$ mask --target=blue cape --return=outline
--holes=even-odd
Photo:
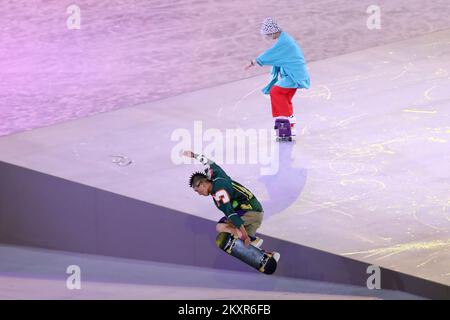
[[[310,78],[306,66],[305,58],[301,49],[292,37],[285,32],[282,32],[274,45],[256,58],[256,62],[261,66],[268,65],[272,66],[271,79],[268,85],[263,89],[263,93],[268,94],[272,86],[278,82],[278,77],[282,68],[286,76],[289,77],[294,86],[292,87],[301,88],[309,88],[310,84]]]

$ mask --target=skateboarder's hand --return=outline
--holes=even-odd
[[[249,246],[251,241],[249,237],[247,237],[241,240],[243,240],[245,246],[248,247]]]
[[[193,158],[194,157],[194,153],[191,151],[183,151],[182,154],[183,155],[187,157]]]

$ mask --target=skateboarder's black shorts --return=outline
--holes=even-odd
[[[244,226],[247,232],[250,237],[254,237],[256,233],[256,231],[261,225],[263,218],[263,212],[251,211],[240,211],[236,212],[241,218],[244,222]],[[226,223],[234,227],[234,226],[230,220],[226,217],[222,217],[218,222],[219,223]]]

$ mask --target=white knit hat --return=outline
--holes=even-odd
[[[274,33],[281,32],[282,30],[278,25],[276,21],[274,21],[271,17],[267,17],[262,23],[260,33],[263,35],[269,35]]]

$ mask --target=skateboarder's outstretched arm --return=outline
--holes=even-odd
[[[208,166],[214,163],[212,160],[210,160],[203,155],[200,154],[196,154],[191,151],[183,151],[182,155],[192,158],[194,158],[199,161],[204,165],[208,165]]]
[[[225,178],[230,179],[228,175],[226,174],[224,170],[213,161],[207,158],[203,155],[201,154],[197,154],[191,151],[183,151],[182,155],[192,158],[196,159],[197,160],[207,167],[207,174],[209,179],[212,179],[216,177],[221,177]]]

